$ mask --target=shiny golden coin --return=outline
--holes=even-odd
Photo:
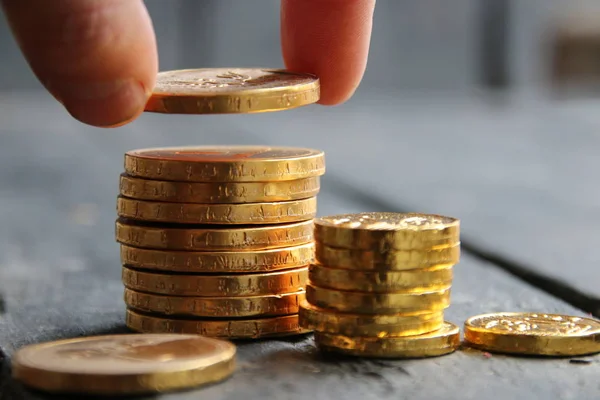
[[[193,319],[178,319],[145,314],[128,309],[126,316],[126,323],[129,328],[137,332],[162,333],[197,334],[209,337],[236,339],[253,339],[307,334],[309,331],[300,327],[298,323],[298,315],[292,315],[268,318],[250,319],[211,320]]]
[[[130,151],[125,154],[125,170],[129,175],[144,178],[171,181],[194,182],[248,182],[291,181],[320,176],[325,173],[325,159],[322,151],[312,149],[262,146],[199,146],[195,147],[175,147],[143,149]]]
[[[452,283],[453,273],[451,266],[433,267],[425,269],[418,269],[403,271],[378,271],[374,272],[343,269],[326,266],[318,264],[312,264],[309,269],[309,278],[312,283],[317,286],[331,289],[377,293],[386,293],[404,291],[413,289],[426,290],[436,290],[450,287]]]
[[[465,340],[470,346],[493,352],[546,356],[573,356],[600,353],[600,321],[583,317],[553,314],[535,313],[493,313],[471,317],[465,322],[464,331]]]
[[[277,295],[297,292],[305,289],[308,274],[307,267],[284,271],[238,275],[169,275],[140,271],[123,267],[122,272],[122,281],[127,288],[137,291],[159,294],[178,296],[222,296],[226,297],[243,296]]]
[[[160,392],[183,389],[220,381],[230,376],[234,372],[236,348],[230,342],[193,335],[159,334],[146,334],[144,335],[118,335],[87,337],[32,345],[21,348],[15,353],[12,364],[13,376],[27,385],[39,390],[62,393],[79,393],[89,395],[118,395]]]
[[[375,337],[353,337],[319,332],[315,332],[314,341],[321,349],[353,356],[375,358],[420,358],[440,356],[454,352],[460,345],[459,327],[446,321],[440,330],[416,336],[390,337],[379,338]]]
[[[312,221],[307,221],[289,224],[282,224],[267,226],[247,226],[226,228],[218,227],[186,228],[181,227],[173,228],[164,228],[142,225],[134,225],[124,220],[116,220],[116,238],[119,243],[135,247],[155,249],[180,250],[261,250],[305,244],[312,241],[313,228]]]
[[[160,72],[153,92],[144,110],[150,112],[177,114],[209,114],[254,113],[289,109],[316,103],[320,96],[319,80],[316,76],[275,69],[241,68],[215,68],[211,69],[191,69]]]
[[[170,251],[143,249],[121,245],[121,263],[125,265],[151,270],[174,272],[201,273],[250,273],[276,271],[290,269],[308,265],[313,259],[314,243],[307,243],[302,245],[268,250],[217,252]]]
[[[460,243],[447,246],[441,246],[435,249],[423,250],[419,249],[415,250],[398,250],[380,251],[358,250],[338,248],[327,246],[317,241],[315,251],[315,258],[320,264],[355,270],[396,271],[417,269],[438,266],[452,266],[458,263],[460,258]]]
[[[178,182],[149,180],[132,177],[122,174],[120,178],[120,194],[125,197],[142,200],[181,203],[221,204],[236,204],[265,202],[288,201],[304,199],[316,196],[320,190],[320,176],[289,181],[271,182],[216,182],[212,183],[190,182]]]
[[[317,206],[317,199],[313,198],[283,202],[234,204],[209,204],[175,203],[153,202],[119,197],[117,201],[117,213],[120,217],[151,222],[161,222],[195,224],[218,224],[222,225],[235,224],[274,224],[312,220],[316,214]]]
[[[385,315],[373,315],[342,313],[332,310],[313,306],[305,300],[300,303],[299,316],[300,325],[305,328],[320,332],[350,336],[385,337],[393,337],[419,335],[437,330],[442,327],[444,320],[443,311],[416,315],[403,315],[399,314]]]
[[[445,310],[450,304],[450,287],[442,289],[426,291],[411,291],[391,293],[374,293],[343,291],[318,287],[310,282],[306,288],[306,298],[309,303],[318,307],[331,309],[343,312],[365,314],[376,314],[425,313]]]
[[[378,251],[386,251],[391,249],[404,250],[443,248],[456,245],[459,241],[459,220],[443,216],[413,213],[367,213],[339,215],[315,219],[315,239],[325,245],[334,247]]]
[[[157,313],[167,316],[218,317],[223,318],[228,317],[235,318],[259,316],[263,317],[296,314],[298,310],[299,302],[305,298],[304,290],[293,293],[274,295],[238,297],[182,297],[158,295],[134,291],[130,289],[125,289],[124,299],[127,307],[144,312]]]

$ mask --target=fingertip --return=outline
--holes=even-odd
[[[142,111],[154,85],[158,69],[158,59],[153,28],[148,12],[141,0],[63,0],[59,2],[48,2],[44,0],[2,0],[10,24],[24,55],[38,79],[75,119],[87,124],[100,127],[111,127],[120,126],[136,118]]]
[[[312,73],[319,76],[321,84],[321,96],[318,103],[322,105],[339,105],[351,98],[357,89],[363,77],[366,68],[370,44],[375,0],[282,0],[281,17],[281,27],[282,49],[285,64],[288,69]]]

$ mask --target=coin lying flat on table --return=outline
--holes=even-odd
[[[224,228],[218,227],[209,228],[205,227],[197,228],[170,227],[166,228],[134,224],[129,221],[120,219],[116,221],[116,238],[119,243],[135,247],[155,249],[186,250],[261,250],[305,244],[311,242],[313,237],[312,220],[297,223],[257,226],[248,226]]]
[[[172,251],[145,249],[121,245],[120,257],[122,264],[150,270],[173,272],[204,273],[250,273],[276,271],[306,266],[312,261],[314,248],[314,244],[310,242],[302,245],[274,249],[245,251],[241,252],[225,251],[218,252],[210,251],[197,252],[189,251]]]
[[[66,393],[84,393],[88,395],[117,395],[149,393],[183,389],[224,380],[234,372],[236,347],[229,342],[193,335],[159,334],[145,334],[143,335],[116,335],[81,338],[32,345],[21,348],[14,355],[12,364],[13,376],[27,385],[43,391]]]
[[[460,344],[459,328],[451,323],[446,322],[441,329],[421,335],[398,337],[352,337],[319,332],[315,332],[315,343],[324,350],[362,357],[387,358],[419,358],[439,356],[454,352]]]
[[[187,223],[196,224],[220,224],[224,225],[233,224],[274,224],[312,220],[316,214],[317,206],[316,198],[312,198],[282,202],[233,204],[204,204],[155,202],[118,197],[117,202],[117,213],[119,217],[152,222]]]
[[[286,315],[298,313],[299,302],[305,298],[304,290],[292,293],[273,295],[236,297],[215,296],[211,297],[191,297],[158,295],[134,291],[130,289],[125,289],[124,299],[127,306],[143,312],[158,313],[167,316],[174,315],[178,316],[235,318],[260,316],[265,317]]]
[[[417,313],[440,311],[450,307],[450,287],[435,290],[423,291],[412,291],[389,293],[374,293],[343,291],[324,288],[308,283],[306,287],[306,298],[309,303],[319,307],[331,309],[342,312],[366,314],[384,314]]]
[[[324,245],[341,248],[380,251],[392,249],[403,250],[426,249],[454,246],[459,243],[459,220],[449,217],[428,214],[408,213],[382,213],[343,214],[315,219],[315,239]]]
[[[137,291],[150,293],[180,296],[249,296],[272,295],[297,292],[304,289],[306,283],[308,272],[306,267],[283,271],[238,275],[173,275],[152,273],[123,267],[122,272],[122,281],[127,288]]]
[[[226,319],[222,320],[182,319],[145,314],[128,309],[126,316],[127,327],[138,332],[160,332],[169,333],[198,334],[209,337],[236,339],[252,339],[287,336],[304,334],[311,331],[299,327],[297,314],[285,316],[253,319]]]
[[[312,264],[309,268],[309,279],[315,286],[339,290],[381,293],[404,291],[411,289],[435,290],[450,287],[452,283],[453,273],[451,266],[434,267],[426,269],[418,269],[403,271],[361,271],[337,268],[316,264]]]
[[[180,182],[149,180],[132,177],[122,174],[120,178],[120,194],[125,197],[142,200],[181,203],[219,204],[236,204],[298,200],[317,196],[320,190],[320,176],[287,181],[269,182],[215,182],[211,183],[193,182]]]
[[[125,170],[128,175],[140,178],[187,182],[266,182],[291,181],[322,176],[325,172],[325,160],[323,151],[313,149],[261,146],[191,146],[189,147],[175,147],[143,149],[130,151],[125,154]]]
[[[465,340],[470,346],[492,352],[532,355],[561,356],[576,356],[589,354],[600,353],[600,321],[583,317],[554,314],[534,313],[495,313],[475,316],[470,318],[465,322],[464,331]]]
[[[451,266],[457,264],[460,258],[460,244],[456,243],[448,246],[439,246],[434,249],[399,250],[379,251],[347,249],[343,248],[337,248],[320,244],[315,250],[315,258],[318,263],[343,268],[357,270],[394,271],[408,270],[433,267],[434,266]]]
[[[195,69],[166,71],[158,73],[156,84],[144,111],[177,114],[213,114],[236,113],[250,113],[285,110],[318,102],[320,95],[319,79],[313,75],[274,69],[244,68],[215,68],[213,69]]]
[[[299,315],[301,327],[315,331],[350,336],[387,337],[393,337],[419,335],[440,329],[444,322],[443,312],[434,312],[425,314],[411,315],[394,314],[388,315],[375,315],[344,313],[311,305],[306,300],[300,303]]]

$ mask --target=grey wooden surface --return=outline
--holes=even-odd
[[[9,378],[11,353],[24,344],[83,335],[125,332],[118,248],[114,240],[115,198],[125,150],[149,146],[205,144],[273,144],[312,146],[326,150],[328,170],[319,199],[319,215],[346,212],[388,210],[394,207],[447,214],[462,218],[463,239],[497,251],[542,272],[553,274],[593,294],[599,273],[593,268],[594,196],[599,196],[591,180],[595,170],[594,102],[571,105],[547,105],[533,99],[513,99],[504,106],[493,106],[477,98],[409,99],[388,98],[362,90],[350,103],[336,108],[313,107],[271,114],[238,116],[183,116],[145,115],[131,125],[114,130],[93,129],[73,121],[45,93],[0,96],[0,163],[0,292],[4,299],[4,313],[0,315],[0,349],[4,355],[0,385],[0,399],[49,398],[26,390]],[[519,358],[495,355],[489,358],[479,351],[465,350],[440,358],[406,361],[372,361],[322,358],[316,350],[310,336],[284,340],[271,340],[239,344],[239,369],[227,382],[203,389],[160,397],[167,399],[252,399],[257,398],[314,399],[480,399],[484,398],[595,399],[599,393],[600,357],[586,357],[590,364],[574,364],[566,359]],[[527,311],[587,314],[465,252],[456,272],[448,320],[461,325],[470,315],[495,311]]]

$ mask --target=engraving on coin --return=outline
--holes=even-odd
[[[261,146],[190,146],[186,147],[156,148],[129,151],[125,155],[125,170],[128,175],[141,178],[185,182],[246,182],[291,181],[320,176],[325,173],[325,161],[323,152],[311,149]]]
[[[308,221],[289,224],[243,227],[219,228],[161,228],[131,224],[128,220],[116,220],[116,238],[119,243],[141,248],[179,250],[263,250],[273,248],[278,248],[308,243],[312,241],[312,221]]]
[[[313,306],[306,300],[300,303],[299,320],[301,326],[315,331],[350,336],[373,337],[392,337],[420,335],[440,329],[444,322],[443,311],[414,315],[392,314],[375,315],[346,313],[341,313],[334,310]]]
[[[304,290],[307,278],[307,267],[284,271],[259,274],[229,275],[169,275],[145,272],[123,267],[122,274],[122,281],[127,288],[137,291],[149,293],[179,296],[219,296],[223,297],[246,296],[277,295],[296,292]]]
[[[600,321],[589,318],[565,315],[538,313],[494,313],[475,316],[468,319],[465,323],[464,331],[465,341],[472,346],[480,349],[504,353],[555,356],[570,356],[600,353]]]
[[[313,177],[289,181],[273,182],[240,182],[236,183],[218,182],[213,183],[160,181],[143,179],[128,176],[124,174],[120,176],[120,195],[133,199],[179,203],[226,204],[237,204],[299,200],[314,197],[320,192],[320,177]]]
[[[253,319],[208,320],[196,319],[178,319],[170,317],[162,317],[154,315],[148,315],[127,309],[126,322],[128,327],[137,332],[151,332],[197,334],[208,337],[238,339],[254,339],[305,334],[311,331],[299,327],[297,314],[285,316]]]
[[[302,221],[310,220],[316,215],[317,203],[316,198],[312,198],[285,202],[236,204],[202,204],[153,202],[119,197],[117,201],[117,213],[120,217],[153,222],[160,222],[202,224],[218,224],[222,225],[233,224],[271,224]]]
[[[151,334],[147,335],[114,335],[72,339],[26,346],[17,351],[13,360],[13,373],[15,377],[30,386],[46,391],[114,394],[139,393],[185,388],[224,379],[232,373],[234,366],[235,346],[227,342],[191,335],[178,335]]]
[[[273,295],[237,297],[190,297],[157,295],[125,289],[124,297],[126,305],[131,308],[144,312],[158,313],[168,316],[229,317],[276,316],[293,314],[298,312],[299,302],[305,298],[304,290],[292,293]]]
[[[145,111],[155,112],[193,114],[248,113],[283,110],[318,102],[320,95],[320,86],[318,78],[313,75],[289,72],[284,70],[236,68],[216,68],[214,69],[191,69],[159,72],[150,100],[146,103]]]
[[[319,332],[315,332],[315,343],[324,350],[360,357],[393,358],[419,358],[439,356],[452,353],[457,349],[460,343],[459,327],[446,321],[440,330],[420,335],[396,337],[352,337]]]
[[[314,246],[313,242],[300,245],[275,249],[235,252],[231,251],[217,252],[170,251],[143,249],[121,245],[121,260],[122,264],[140,268],[161,271],[170,271],[196,273],[242,273],[275,271],[289,269],[308,265],[313,260]]]
[[[325,245],[335,247],[359,250],[386,251],[393,249],[399,250],[430,249],[453,246],[459,243],[459,220],[453,218],[436,215],[412,213],[383,213],[370,213],[346,214],[315,219],[315,239]]]
[[[306,287],[306,298],[308,302],[318,307],[336,310],[342,312],[366,314],[388,314],[411,313],[427,313],[444,310],[450,306],[450,287],[442,289],[429,291],[412,291],[389,293],[377,293],[355,292],[329,289],[315,286],[309,281]]]

